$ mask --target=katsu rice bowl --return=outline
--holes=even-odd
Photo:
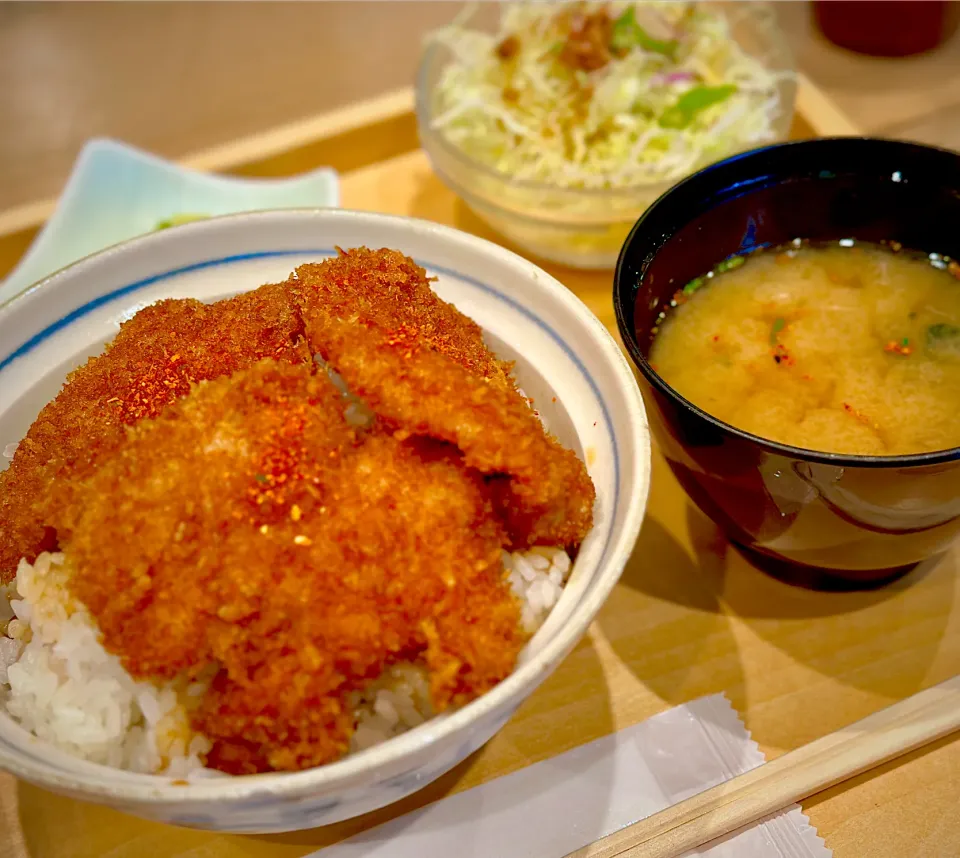
[[[423,221],[340,211],[244,214],[185,226],[117,246],[58,273],[0,308],[0,763],[0,767],[47,788],[167,822],[217,830],[269,833],[327,824],[383,806],[426,785],[485,743],[579,640],[616,581],[640,529],[649,481],[648,431],[636,384],[615,342],[576,297],[534,265],[490,243]]]

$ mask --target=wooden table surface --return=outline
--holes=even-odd
[[[57,195],[82,144],[91,136],[111,135],[166,156],[177,157],[411,83],[424,32],[451,19],[461,4],[397,0],[341,2],[139,3],[0,2],[0,211]],[[835,48],[813,31],[806,2],[776,3],[801,67],[862,129],[960,149],[960,35],[930,55],[900,60],[868,59]]]
[[[920,569],[891,587],[867,594],[817,594],[791,588],[757,572],[721,538],[716,528],[692,507],[660,458],[656,456],[648,517],[622,580],[585,640],[486,748],[414,799],[365,819],[326,829],[273,837],[239,838],[171,829],[44,793],[0,776],[0,858],[81,858],[297,856],[423,802],[522,767],[704,694],[725,691],[768,757],[778,755],[960,672],[960,553],[933,567]],[[838,858],[960,857],[960,741],[947,741],[807,800],[803,807]],[[900,66],[841,55],[804,32],[805,10],[801,4],[783,4],[804,67],[867,129],[885,128],[908,136],[960,133],[932,104],[946,106],[950,88],[943,80],[960,81],[960,44]],[[124,137],[172,155],[220,142],[218,128],[246,134],[242,112],[219,104],[215,128],[178,125],[172,100],[162,122],[145,108],[138,123],[110,111],[107,96],[95,120],[80,106],[61,123],[61,146],[41,181],[25,144],[7,120],[12,115],[57,123],[35,104],[29,113],[9,85],[0,88],[0,192],[8,205],[57,190],[49,170],[69,164],[68,147],[115,121]],[[342,184],[344,206],[411,214],[492,236],[438,181],[419,152],[347,173]],[[225,6],[231,13],[144,5],[142,12],[98,6],[91,14],[102,16],[157,16],[157,39],[180,33],[190,45],[190,16],[224,17],[248,28],[251,21],[322,22],[338,16],[341,38],[358,37],[366,14],[389,15],[396,25],[422,26],[438,15],[436,6],[362,3],[353,11],[334,3],[298,10],[275,3],[275,14],[258,7]],[[36,74],[61,61],[66,47],[97,35],[82,28],[67,33],[73,6],[28,7],[16,12],[0,4],[0,80],[7,84],[19,74],[4,43],[11,31],[25,26],[49,51],[28,57]],[[608,276],[551,268],[609,326],[613,327]],[[336,62],[310,42],[312,31],[303,22],[301,57],[269,58],[298,76],[310,63]],[[417,49],[402,40],[383,63],[408,70]],[[136,52],[129,46],[98,59],[96,74]],[[355,81],[340,69],[350,99],[366,94]],[[267,115],[262,104],[253,111],[257,123],[296,118]],[[208,49],[226,63],[228,47],[210,44]],[[321,102],[295,105],[305,113],[324,108]],[[344,54],[338,60],[356,69],[357,58]],[[140,72],[115,85],[125,92]],[[53,114],[57,93],[45,90]],[[60,83],[81,86],[65,72]]]

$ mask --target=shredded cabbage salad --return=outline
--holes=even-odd
[[[468,28],[464,17],[430,37],[451,50],[453,60],[444,68],[434,93],[432,127],[468,156],[509,177],[568,188],[619,189],[676,179],[705,164],[736,151],[776,139],[775,122],[781,111],[779,84],[793,72],[773,72],[743,50],[731,34],[731,21],[711,3],[665,2],[605,3],[513,3],[503,6],[498,34]]]

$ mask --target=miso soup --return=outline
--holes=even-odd
[[[720,420],[764,438],[816,451],[871,455],[902,455],[960,447],[960,265],[937,255],[922,256],[875,245],[794,246],[760,252],[724,263],[678,292],[657,325],[649,359],[657,373],[682,396]]]

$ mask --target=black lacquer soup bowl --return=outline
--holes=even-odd
[[[851,589],[877,586],[903,574],[919,562],[943,554],[960,530],[960,448],[907,456],[874,457],[824,453],[787,446],[744,432],[716,419],[683,398],[659,377],[647,360],[657,316],[679,288],[733,254],[786,244],[792,240],[898,242],[905,248],[960,258],[960,155],[910,143],[864,138],[837,138],[776,145],[736,156],[699,172],[668,191],[639,219],[622,249],[615,274],[614,303],[620,332],[636,365],[654,435],[675,476],[696,505],[720,526],[727,536],[767,572],[816,588]]]

